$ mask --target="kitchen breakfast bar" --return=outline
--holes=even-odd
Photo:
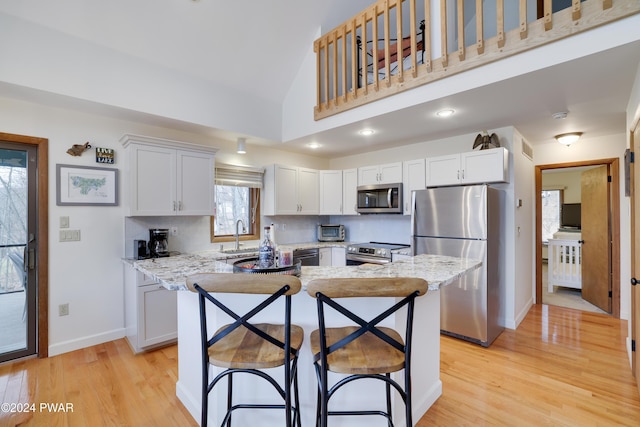
[[[417,299],[415,307],[412,360],[413,416],[417,422],[442,393],[442,384],[439,377],[440,359],[440,300],[438,290],[470,271],[480,267],[481,261],[444,256],[418,255],[383,265],[368,265],[337,267],[302,267],[300,278],[304,290],[292,297],[292,322],[304,328],[304,340],[298,363],[300,406],[303,426],[315,426],[317,384],[309,344],[309,333],[318,327],[316,300],[306,293],[306,284],[316,278],[335,278],[418,277],[427,280],[430,288],[426,295]],[[219,261],[205,253],[164,258],[135,261],[134,268],[149,276],[167,288],[178,292],[178,380],[176,386],[176,395],[196,420],[200,419],[201,368],[199,311],[197,294],[187,290],[185,283],[189,275],[206,272],[233,273],[233,266]],[[352,408],[370,408],[372,403],[385,406],[382,385],[364,382],[350,384],[337,399],[341,406]],[[234,395],[245,401],[273,402],[273,391],[252,378],[242,382],[240,378],[234,382]],[[284,426],[282,411],[241,411],[234,415],[234,425]],[[392,302],[389,298],[355,298],[345,303],[363,318],[379,313]],[[223,388],[216,387],[209,395],[209,420],[212,425],[219,425],[225,412],[226,398]],[[331,426],[357,426],[366,421],[371,426],[387,426],[383,417],[367,417],[365,421],[360,417],[338,417],[331,420]],[[261,298],[255,295],[224,295],[222,299],[241,310],[252,305]],[[212,312],[206,315],[212,331],[231,320]],[[404,425],[403,405],[400,399],[393,402],[394,416],[398,418],[397,426]],[[273,308],[262,315],[261,321],[281,321],[282,315]],[[385,326],[396,327],[402,323],[402,318],[389,319]]]

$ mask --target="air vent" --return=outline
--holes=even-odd
[[[528,158],[533,161],[533,147],[529,144],[523,139],[522,140],[522,154]]]

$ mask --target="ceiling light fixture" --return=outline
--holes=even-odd
[[[317,149],[321,147],[321,144],[320,144],[316,142],[312,142],[306,145],[312,149]]]
[[[451,109],[444,109],[436,112],[436,116],[443,118],[444,118],[452,116],[455,112],[455,110]]]
[[[372,129],[364,129],[359,131],[359,134],[363,136],[369,136],[374,134],[376,132]]]
[[[246,152],[246,138],[237,138],[237,153],[240,154],[245,154]]]
[[[572,132],[570,133],[566,133],[557,135],[554,137],[560,144],[568,146],[576,142],[581,138],[582,132]]]

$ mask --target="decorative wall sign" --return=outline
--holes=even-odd
[[[115,154],[113,149],[96,147],[96,162],[98,163],[109,164],[114,164],[115,162]]]
[[[57,164],[56,167],[57,174],[56,179],[56,204],[59,206],[118,206],[118,169]]]

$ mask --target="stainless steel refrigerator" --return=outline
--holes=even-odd
[[[423,254],[433,254],[478,259],[482,260],[482,267],[467,274],[454,282],[440,289],[441,333],[464,339],[488,347],[504,328],[504,278],[502,260],[504,256],[502,245],[502,216],[505,208],[503,191],[485,185],[432,188],[415,191],[412,196],[412,247],[414,255]]]

